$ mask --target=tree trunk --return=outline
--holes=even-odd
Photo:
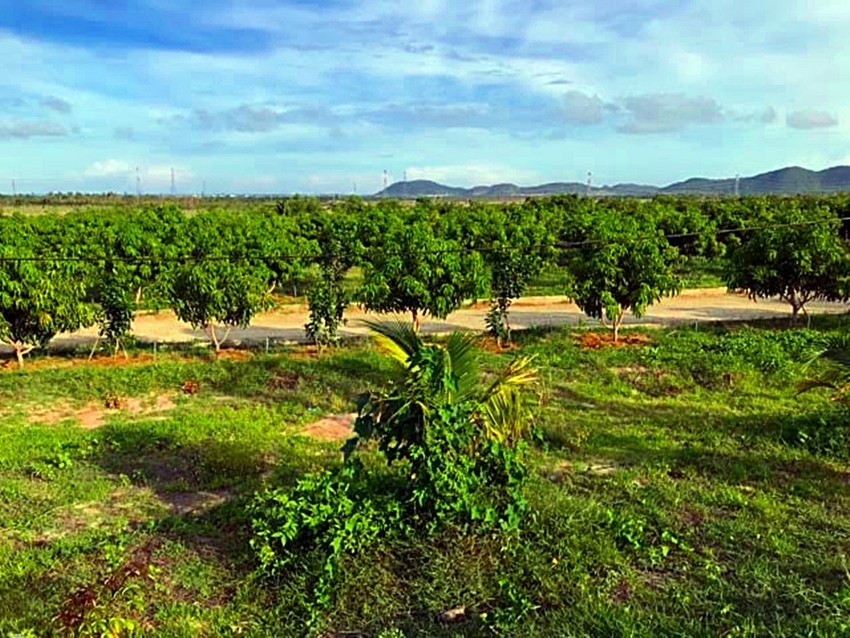
[[[613,335],[614,344],[618,343],[619,335],[619,329],[623,319],[624,315],[624,309],[620,308],[617,314],[614,318],[612,323]]]
[[[204,328],[204,330],[208,337],[214,347],[214,350],[217,356],[220,352],[221,345],[215,330],[215,326],[211,324],[207,324]]]
[[[413,308],[411,311],[413,327],[414,332],[418,334],[420,332],[421,324],[421,320],[418,309]]]
[[[508,311],[511,303],[511,299],[506,299],[502,307],[501,311],[504,323],[505,337],[505,345],[509,346],[511,343],[511,327],[509,322]]]
[[[792,303],[791,325],[796,327],[798,320],[798,316],[800,309],[799,305],[795,299]]]
[[[136,290],[135,299],[135,303],[138,304],[141,302],[142,298],[142,288],[140,285]]]
[[[93,346],[89,356],[88,359],[90,361],[92,360],[95,354],[101,338],[102,337],[98,336]]]
[[[790,323],[792,327],[793,326],[797,325],[798,318],[798,314],[803,304],[798,298],[796,290],[792,289],[787,297],[788,302],[791,304],[792,312]]]
[[[24,367],[24,356],[33,350],[35,346],[27,346],[21,343],[17,342],[11,344],[14,350],[19,369],[22,370]]]

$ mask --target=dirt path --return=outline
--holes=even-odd
[[[790,317],[789,305],[775,299],[754,302],[739,294],[728,294],[724,288],[685,290],[679,297],[663,300],[650,308],[648,313],[639,320],[629,316],[624,322],[628,325],[670,325],[686,323]],[[289,306],[257,317],[248,329],[232,331],[230,343],[245,344],[263,344],[267,338],[272,343],[305,342],[303,325],[309,320],[306,306]],[[597,325],[595,321],[586,317],[575,305],[553,296],[523,298],[513,305],[510,314],[511,325],[515,330],[531,327],[586,324]],[[170,311],[138,316],[133,327],[135,336],[142,342],[182,343],[206,339],[205,334],[179,322]],[[487,303],[479,303],[455,312],[444,321],[426,320],[422,329],[427,332],[446,332],[458,329],[484,331]],[[343,337],[365,335],[368,331],[361,321],[381,317],[353,307],[347,314],[348,324],[340,331]],[[92,328],[69,335],[60,335],[51,344],[58,349],[81,344],[92,344],[97,330]],[[835,303],[811,303],[809,309],[812,314],[841,313],[850,311],[850,305]]]

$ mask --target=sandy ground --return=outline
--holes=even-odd
[[[639,319],[628,316],[624,323],[628,325],[670,325],[706,322],[790,317],[790,307],[778,299],[752,301],[744,295],[727,293],[725,288],[685,290],[675,298],[665,299],[651,307],[646,315]],[[271,344],[305,342],[304,325],[308,321],[307,307],[294,305],[257,316],[249,328],[232,330],[229,344],[264,344],[267,338]],[[599,325],[596,321],[588,318],[573,304],[565,301],[563,297],[525,297],[513,305],[509,315],[513,329],[568,325]],[[177,321],[172,313],[165,311],[157,313],[146,313],[137,317],[133,327],[135,336],[142,342],[184,343],[196,340],[206,341],[205,334]],[[455,312],[444,321],[425,319],[423,332],[435,333],[462,330],[484,331],[487,303],[479,303]],[[347,314],[347,325],[340,330],[341,337],[352,337],[366,334],[369,330],[362,323],[364,319],[388,318],[393,315],[375,315],[353,307]],[[95,327],[77,333],[60,335],[51,343],[51,348],[59,349],[93,343],[97,333]],[[850,305],[835,303],[811,303],[808,310],[812,314],[841,313],[850,311]],[[398,316],[402,319],[409,320],[407,316]]]

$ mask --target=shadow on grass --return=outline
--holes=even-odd
[[[197,442],[186,443],[157,429],[156,425],[139,422],[129,426],[108,425],[100,430],[105,445],[94,461],[105,471],[136,487],[149,489],[168,512],[154,522],[157,530],[176,537],[201,553],[217,552],[246,566],[252,562],[248,542],[250,538],[250,517],[246,508],[254,494],[268,484],[279,486],[291,485],[311,468],[294,448],[282,447],[272,453],[261,451],[248,440],[223,440],[210,438]],[[308,463],[316,463],[314,456]]]
[[[787,490],[802,498],[818,501],[829,495],[844,495],[850,485],[850,473],[845,466],[850,454],[850,410],[834,406],[797,412],[761,413],[743,416],[720,414],[713,410],[665,404],[637,404],[624,400],[600,401],[569,389],[566,401],[585,408],[573,411],[573,419],[558,426],[544,428],[543,440],[550,449],[560,449],[623,467],[663,466],[687,476],[697,475],[732,485],[748,485],[767,490]]]
[[[210,385],[217,393],[272,404],[287,400],[294,401],[307,405],[348,404],[353,409],[356,397],[367,390],[387,383],[391,369],[389,364],[375,353],[359,349],[352,351],[346,350],[326,352],[320,355],[313,353],[296,353],[291,356],[264,356],[244,361],[228,362],[227,366]]]

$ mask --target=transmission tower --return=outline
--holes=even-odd
[[[736,174],[734,184],[734,193],[735,197],[739,197],[740,193],[740,189],[739,186],[740,182],[740,178],[739,174]]]
[[[137,197],[141,197],[141,184],[139,167],[137,166],[135,170],[136,172],[136,191]]]
[[[592,173],[588,170],[587,177],[586,191],[586,195],[588,198],[591,194],[592,184]]]
[[[383,189],[386,190],[389,184],[389,178],[388,171],[384,169],[383,174]]]

